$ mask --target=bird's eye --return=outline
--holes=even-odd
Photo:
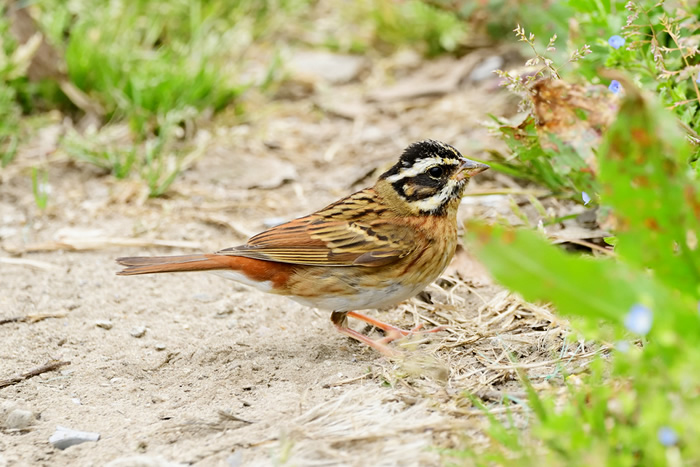
[[[438,166],[434,166],[429,169],[428,172],[429,175],[434,178],[438,178],[442,176],[443,175],[443,171],[442,167]]]

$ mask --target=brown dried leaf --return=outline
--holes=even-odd
[[[597,172],[594,150],[599,145],[603,131],[613,122],[619,107],[619,100],[616,95],[608,91],[604,86],[571,84],[561,80],[542,79],[534,83],[531,89],[531,97],[542,146],[557,149],[557,142],[562,142],[574,148],[578,154],[582,157],[593,172]]]

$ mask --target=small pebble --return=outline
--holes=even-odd
[[[496,76],[493,71],[502,67],[504,60],[501,56],[490,56],[478,64],[470,73],[468,79],[471,81],[478,82]]]
[[[9,413],[5,422],[6,428],[11,429],[22,430],[27,428],[32,422],[34,417],[31,411],[19,409],[16,409]]]
[[[95,322],[96,326],[103,329],[108,330],[112,329],[113,325],[112,321],[106,320],[99,320]]]
[[[17,408],[17,403],[13,401],[9,400],[3,400],[0,404],[0,423],[4,423],[8,415]]]
[[[8,238],[13,236],[18,233],[18,229],[12,227],[8,227],[4,226],[0,228],[0,239],[4,238]]]
[[[243,457],[240,451],[236,452],[235,452],[226,458],[226,463],[228,467],[239,467],[243,465]]]
[[[215,301],[216,299],[217,298],[212,295],[204,293],[199,293],[192,295],[192,299],[205,303],[209,303]]]
[[[137,326],[130,331],[130,335],[135,338],[140,338],[144,336],[146,332],[147,328],[144,326]]]
[[[57,426],[53,435],[49,438],[49,442],[55,447],[62,450],[74,445],[75,445],[90,441],[95,442],[100,439],[100,434],[98,433],[77,431],[63,426]]]
[[[155,349],[158,351],[162,351],[166,349],[166,348],[165,344],[159,343],[155,345]]]

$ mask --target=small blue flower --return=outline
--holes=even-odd
[[[622,87],[618,80],[612,80],[608,88],[609,90],[615,94],[617,94],[621,91]]]
[[[618,35],[613,35],[608,39],[608,43],[611,47],[615,49],[619,49],[621,47],[625,44],[625,39],[622,37]]]
[[[629,342],[624,340],[621,340],[614,343],[616,350],[622,353],[628,353],[631,347]]]
[[[696,80],[696,83],[700,84],[700,71],[697,76],[695,82]]]
[[[581,194],[584,205],[588,205],[590,203],[591,199],[589,195],[584,191]]]
[[[626,328],[631,332],[644,336],[650,331],[652,325],[653,319],[652,311],[646,306],[639,304],[634,304],[625,317],[624,322]]]
[[[658,429],[657,435],[659,442],[663,445],[667,447],[673,446],[677,444],[679,439],[677,434],[671,427],[663,426]]]

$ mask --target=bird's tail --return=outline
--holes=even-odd
[[[118,275],[133,275],[172,272],[202,271],[222,269],[226,269],[230,267],[227,263],[226,257],[211,254],[205,255],[196,255],[166,256],[146,257],[123,257],[115,259],[119,264],[127,267],[121,271],[117,272]]]

